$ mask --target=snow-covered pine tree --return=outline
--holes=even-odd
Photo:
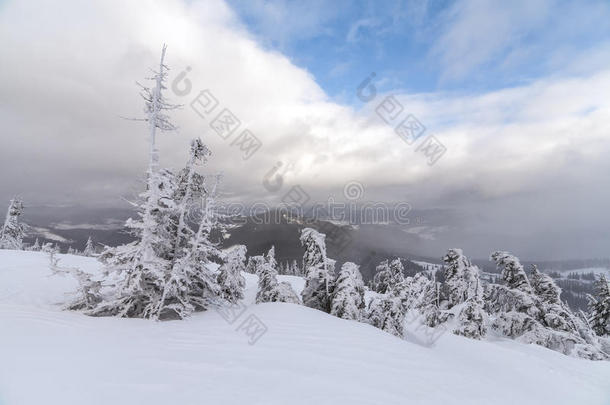
[[[301,232],[300,240],[302,245],[305,249],[305,253],[303,257],[303,270],[306,279],[305,286],[302,292],[303,305],[326,312],[330,312],[331,301],[331,297],[333,290],[334,274],[329,267],[329,260],[326,253],[325,235],[311,228],[304,228]]]
[[[174,256],[178,256],[178,252],[184,252],[184,255],[175,260],[172,265],[163,287],[163,292],[156,317],[176,317],[183,319],[193,311],[204,310],[209,306],[218,302],[221,292],[216,275],[212,268],[213,264],[222,260],[222,253],[219,248],[219,243],[212,240],[212,233],[220,227],[215,210],[215,201],[217,194],[217,188],[220,182],[221,176],[216,176],[214,185],[202,197],[202,215],[196,233],[191,237],[187,239],[185,248],[174,252]]]
[[[265,261],[258,273],[259,278],[258,285],[258,289],[256,297],[256,303],[275,302],[299,303],[298,297],[289,284],[285,282],[278,282],[277,277],[277,262],[275,258],[275,249],[273,245],[265,256]]]
[[[211,302],[217,299],[220,292],[214,271],[210,267],[211,261],[222,256],[215,243],[211,241],[210,235],[217,225],[217,218],[214,212],[218,176],[211,192],[205,185],[203,176],[194,172],[194,161],[206,159],[210,152],[198,139],[192,142],[187,167],[176,176],[168,170],[159,170],[158,165],[158,154],[155,141],[157,130],[166,131],[176,129],[165,112],[178,107],[168,103],[163,96],[168,69],[164,62],[166,48],[164,45],[158,69],[151,79],[155,85],[150,88],[141,86],[147,117],[143,120],[148,123],[150,144],[149,165],[147,172],[147,187],[138,206],[139,220],[129,219],[126,224],[136,236],[136,241],[113,249],[107,249],[100,257],[106,265],[106,273],[117,272],[119,280],[107,298],[88,313],[92,315],[112,315],[125,317],[160,318],[183,318],[195,310],[205,309]],[[186,224],[185,215],[188,203],[195,198],[202,198],[202,218],[195,232]]]
[[[498,268],[502,270],[501,276],[507,287],[520,290],[528,294],[532,294],[533,290],[531,286],[524,270],[517,257],[507,252],[501,251],[492,252],[491,258],[496,264]]]
[[[366,320],[369,324],[393,335],[402,338],[404,335],[404,328],[405,312],[402,304],[400,298],[390,294],[379,294],[370,301],[368,306]]]
[[[445,285],[447,292],[447,296],[449,303],[449,307],[465,302],[468,299],[473,297],[480,300],[482,296],[482,287],[479,281],[479,271],[478,267],[473,265],[470,261],[463,253],[462,249],[450,249],[443,259],[446,265],[444,270],[445,280]]]
[[[91,236],[89,236],[85,247],[83,251],[83,255],[88,257],[92,257],[96,254],[95,249]]]
[[[351,262],[345,262],[342,266],[336,282],[332,298],[331,314],[340,318],[360,321],[362,318],[362,313],[365,307],[364,296],[364,285],[358,265]]]
[[[297,276],[301,276],[303,275],[301,269],[300,269],[296,260],[297,259],[293,260],[291,267],[291,274]]]
[[[35,242],[30,249],[32,251],[39,251],[41,250],[41,246],[37,237],[35,240]]]
[[[606,336],[610,335],[610,287],[607,280],[603,274],[601,274],[595,283],[596,291],[596,298],[590,295],[588,296],[589,302],[589,324],[598,336]]]
[[[23,203],[20,198],[14,197],[10,202],[2,229],[0,231],[0,249],[4,249],[23,250],[23,240],[26,235],[26,225],[19,222],[19,218],[23,211]]]
[[[501,334],[525,343],[534,343],[565,354],[595,360],[607,359],[609,355],[603,351],[599,342],[587,324],[583,322],[563,303],[559,299],[560,290],[551,278],[542,274],[536,269],[532,271],[532,283],[530,284],[517,258],[504,252],[496,252],[491,258],[504,268],[502,274],[505,285],[489,284],[485,296],[485,306],[493,319],[491,327]]]
[[[302,304],[299,297],[292,287],[288,282],[283,281],[278,283],[271,298],[273,302],[280,302],[296,304]]]
[[[248,273],[258,275],[258,273],[262,267],[265,262],[265,257],[262,255],[258,255],[254,256],[249,256],[245,271]]]
[[[540,272],[535,264],[532,263],[530,273],[530,283],[536,295],[544,301],[552,304],[556,304],[560,303],[561,288],[557,286],[552,278],[546,274]]]
[[[380,263],[376,268],[376,272],[373,278],[372,285],[372,289],[381,294],[389,293],[390,286],[395,286],[404,281],[404,268],[400,259],[396,258],[391,261],[385,260]]]
[[[221,294],[222,298],[232,303],[236,302],[243,298],[245,286],[245,279],[241,273],[241,272],[245,270],[246,254],[247,250],[245,245],[237,245],[229,249],[225,254],[225,261],[220,267],[220,269],[217,280],[221,290]]]
[[[273,245],[265,256],[265,261],[258,272],[258,288],[256,298],[256,303],[272,302],[272,297],[278,284],[277,277],[277,263],[275,259],[275,250]]]

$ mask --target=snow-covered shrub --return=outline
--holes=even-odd
[[[350,261],[343,264],[343,265],[336,281],[335,287],[332,298],[331,314],[344,319],[357,320],[361,320],[364,307],[364,284],[358,266]]]
[[[71,273],[76,279],[79,285],[79,287],[76,293],[76,297],[66,306],[66,309],[71,310],[89,310],[95,308],[102,300],[101,292],[102,282],[98,280],[93,280],[90,275],[77,269],[77,270]]]

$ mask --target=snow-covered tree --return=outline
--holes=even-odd
[[[163,94],[168,69],[164,62],[166,49],[164,45],[158,71],[154,72],[152,79],[154,86],[150,88],[141,85],[145,106],[146,120],[149,129],[150,149],[146,191],[142,192],[140,203],[134,204],[138,209],[138,219],[128,219],[126,224],[137,238],[134,242],[114,248],[106,249],[99,257],[105,264],[106,273],[117,272],[117,281],[104,300],[88,312],[93,315],[106,315],[160,319],[186,317],[193,311],[205,309],[219,298],[220,290],[214,269],[217,263],[222,263],[222,255],[217,242],[212,240],[212,233],[220,227],[215,202],[220,176],[214,176],[212,184],[208,184],[208,178],[195,172],[195,163],[201,161],[205,162],[210,154],[209,149],[198,139],[192,141],[187,166],[177,174],[165,169],[158,169],[158,154],[155,141],[157,130],[166,131],[175,129],[166,112],[177,107],[166,102]],[[201,201],[201,219],[193,229],[186,219],[186,212],[197,200]]]
[[[291,274],[297,276],[301,276],[303,275],[301,269],[300,269],[296,260],[293,260],[291,267]]]
[[[218,283],[220,287],[222,297],[228,301],[234,303],[243,298],[245,286],[245,279],[241,273],[241,272],[245,270],[246,254],[246,246],[242,245],[238,245],[233,247],[226,252],[224,264],[222,264],[218,276]]]
[[[91,236],[89,236],[85,247],[83,251],[83,255],[89,257],[91,257],[95,255],[95,249]]]
[[[331,300],[331,295],[333,291],[334,273],[332,270],[330,262],[326,255],[325,235],[311,228],[304,228],[301,233],[300,240],[302,245],[305,249],[305,253],[303,259],[303,269],[306,280],[302,295],[303,305],[326,312],[330,312]]]
[[[463,253],[461,249],[450,249],[443,259],[446,265],[444,270],[445,280],[444,282],[447,290],[447,296],[449,303],[449,307],[462,303],[471,298],[478,300],[482,300],[482,287],[479,278],[479,271],[478,267],[473,265],[470,261]]]
[[[571,312],[569,308],[559,300],[560,290],[551,278],[541,273],[537,269],[533,268],[531,284],[517,258],[504,252],[495,252],[492,257],[501,268],[504,285],[491,284],[487,287],[485,295],[485,307],[493,319],[490,327],[501,334],[525,343],[534,343],[565,354],[596,360],[606,359],[610,356],[603,351],[600,343],[588,325]]]
[[[220,177],[217,176],[214,184],[209,192],[202,196],[202,213],[198,228],[194,235],[186,240],[186,245],[183,249],[179,247],[173,254],[175,259],[164,281],[163,292],[157,312],[156,318],[167,317],[177,317],[182,319],[194,311],[206,309],[210,305],[216,303],[221,293],[214,270],[212,269],[212,265],[222,260],[222,255],[218,242],[213,241],[211,237],[212,232],[217,228],[217,218],[215,212],[215,201]],[[178,256],[180,252],[184,252],[182,256]]]
[[[41,250],[41,246],[37,237],[35,240],[35,243],[31,246],[30,250],[33,251],[39,251]]]
[[[278,284],[277,275],[277,263],[275,259],[275,250],[273,245],[265,256],[265,261],[258,272],[258,287],[256,299],[256,303],[271,302],[272,295]]]
[[[457,324],[453,332],[458,335],[461,335],[473,339],[479,339],[486,335],[487,331],[485,324],[486,315],[484,309],[483,310],[484,305],[481,298],[471,297],[461,305],[462,307],[457,318]]]
[[[298,295],[294,290],[291,285],[287,282],[281,281],[283,282],[279,282],[271,296],[271,302],[279,302],[297,304],[301,303],[300,299]]]
[[[596,291],[596,297],[589,295],[589,323],[597,335],[602,336],[606,336],[610,335],[610,287],[607,280],[603,274],[601,274],[595,283]]]
[[[343,264],[337,279],[332,297],[331,314],[344,319],[357,320],[361,320],[363,310],[365,306],[364,299],[364,284],[358,266],[350,261]]]
[[[259,278],[258,285],[258,289],[256,299],[256,303],[273,302],[285,302],[298,304],[299,300],[289,283],[283,282],[278,282],[277,277],[277,262],[275,258],[275,249],[273,245],[265,256],[265,261],[258,273]]]
[[[376,271],[372,283],[372,289],[377,292],[383,294],[389,292],[390,286],[395,286],[404,281],[404,268],[400,259],[396,258],[391,261],[384,260],[376,267]]]
[[[249,256],[245,271],[248,273],[257,275],[260,270],[265,262],[265,257],[262,255],[258,255],[254,256]]]
[[[405,312],[401,302],[400,298],[390,294],[379,294],[370,301],[367,310],[367,322],[376,327],[395,336],[403,338],[404,334],[404,328]]]
[[[531,265],[530,278],[530,282],[535,294],[544,301],[549,303],[556,304],[560,302],[561,288],[557,286],[551,277],[539,271],[536,265]]]
[[[510,288],[520,290],[528,294],[532,294],[533,290],[531,286],[524,270],[517,257],[507,252],[501,251],[492,252],[491,258],[496,264],[498,268],[502,270],[501,276],[505,284]]]
[[[25,237],[26,229],[26,225],[19,222],[19,218],[23,211],[23,203],[21,199],[17,198],[13,198],[10,202],[2,229],[0,231],[0,249],[8,249],[19,250],[23,249],[23,238]]]

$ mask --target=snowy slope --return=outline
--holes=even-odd
[[[445,333],[432,349],[398,339],[365,324],[342,320],[302,306],[276,303],[253,305],[257,277],[247,274],[246,311],[231,325],[215,310],[199,313],[185,321],[156,322],[136,319],[94,318],[60,310],[68,292],[75,288],[75,282],[67,277],[50,275],[45,254],[34,252],[0,251],[0,404],[266,404],[529,404],[610,404],[610,362],[595,362],[572,358],[540,347],[523,345],[512,341],[479,342]],[[268,330],[253,346],[248,343],[248,336],[236,328],[251,314],[255,314]],[[91,258],[60,255],[64,266],[75,265],[94,273],[100,266]],[[303,279],[283,275],[299,290],[303,285]]]

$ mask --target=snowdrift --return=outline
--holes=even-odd
[[[365,324],[342,320],[302,306],[278,303],[254,305],[257,277],[248,274],[244,307],[230,316],[214,310],[196,314],[188,320],[159,322],[138,319],[96,318],[61,310],[77,283],[68,276],[51,275],[45,253],[0,250],[0,404],[283,404],[516,404],[610,404],[610,362],[596,362],[572,358],[538,346],[521,344],[510,340],[476,341],[445,333],[432,348],[399,339]],[[100,266],[94,259],[60,254],[62,266],[77,266],[88,273],[99,271]],[[254,343],[242,325],[248,318],[258,320],[265,330]],[[303,288],[303,279],[281,275],[279,280],[290,282],[298,292]]]

